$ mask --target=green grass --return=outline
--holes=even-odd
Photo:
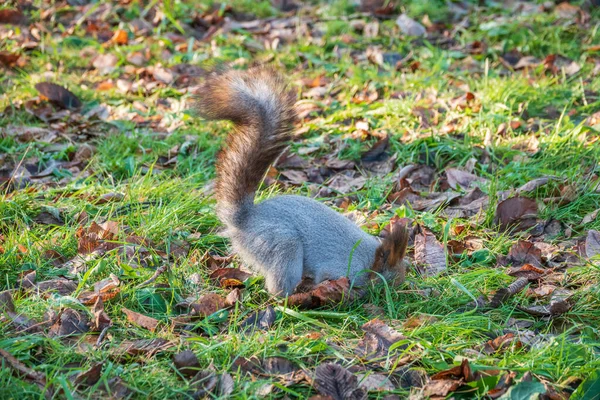
[[[188,348],[197,353],[202,367],[233,374],[236,398],[258,398],[265,383],[278,381],[265,377],[248,377],[234,368],[236,357],[286,357],[311,373],[323,361],[340,361],[347,367],[362,364],[352,351],[363,336],[360,326],[376,316],[363,307],[367,302],[384,310],[384,321],[407,336],[409,364],[433,374],[469,358],[474,369],[494,368],[518,372],[519,378],[527,371],[563,390],[573,378],[584,379],[599,368],[600,272],[597,261],[564,270],[560,284],[573,292],[571,311],[550,321],[526,315],[515,306],[536,303],[524,290],[495,310],[467,309],[473,297],[488,295],[514,281],[496,262],[496,256],[506,255],[519,236],[500,233],[493,222],[496,204],[493,200],[482,219],[447,219],[442,211],[418,212],[407,206],[391,211],[385,201],[400,167],[413,163],[427,164],[441,174],[446,167],[464,167],[472,157],[478,160],[474,173],[489,180],[482,188],[490,197],[499,191],[515,189],[534,178],[549,175],[561,178],[529,194],[541,204],[568,183],[578,190],[573,202],[544,204],[539,217],[561,221],[561,233],[544,241],[559,244],[585,237],[589,229],[600,229],[600,217],[584,225],[581,218],[600,207],[600,194],[591,177],[600,175],[598,130],[585,122],[599,107],[600,79],[592,73],[599,53],[588,48],[600,44],[598,9],[592,9],[589,25],[569,24],[550,11],[513,16],[497,4],[473,9],[467,26],[452,34],[453,44],[403,37],[392,20],[380,20],[379,35],[369,39],[333,17],[375,20],[355,14],[351,1],[314,2],[302,15],[325,19],[314,28],[315,37],[301,36],[270,51],[261,39],[242,29],[217,34],[207,41],[189,40],[193,13],[209,11],[214,1],[171,1],[147,7],[117,5],[106,18],[111,27],[129,31],[129,45],[104,47],[82,24],[68,29],[77,9],[67,7],[41,23],[45,28],[39,46],[27,53],[25,66],[0,72],[0,155],[0,168],[24,163],[43,168],[55,161],[71,160],[84,142],[94,146],[94,155],[81,166],[84,175],[61,170],[43,183],[13,191],[0,188],[0,290],[16,288],[20,274],[35,269],[38,282],[66,275],[79,284],[75,295],[114,273],[121,281],[120,295],[104,303],[113,325],[102,347],[93,350],[84,346],[94,335],[62,339],[40,334],[18,335],[0,318],[0,347],[34,370],[46,374],[49,384],[62,390],[54,398],[100,398],[110,379],[119,376],[131,390],[131,398],[190,398],[191,383],[178,376],[171,355]],[[399,167],[388,176],[371,178],[355,196],[348,209],[366,213],[369,231],[376,235],[394,214],[413,218],[443,239],[445,227],[466,226],[456,240],[471,234],[483,240],[484,249],[449,261],[448,273],[438,277],[421,277],[413,269],[403,287],[374,286],[362,300],[317,311],[278,310],[276,322],[269,330],[243,334],[239,324],[251,313],[274,303],[259,278],[247,281],[238,307],[201,319],[194,334],[181,334],[171,328],[170,319],[180,313],[176,305],[185,299],[212,292],[225,296],[229,292],[212,284],[203,261],[204,253],[228,254],[228,241],[221,236],[209,187],[214,175],[214,161],[229,125],[204,122],[188,111],[192,98],[187,85],[161,85],[122,93],[116,80],[153,82],[150,73],[132,68],[126,57],[133,51],[147,52],[147,67],[187,63],[208,68],[220,64],[246,65],[267,61],[285,71],[301,96],[310,90],[294,83],[303,78],[325,76],[333,82],[324,98],[304,99],[320,108],[303,121],[310,129],[292,145],[293,152],[319,145],[319,151],[302,156],[311,162],[337,151],[339,158],[357,161],[376,139],[352,139],[356,121],[367,120],[372,131],[387,132]],[[117,221],[121,229],[116,240],[122,244],[130,233],[152,241],[147,267],[138,267],[116,249],[87,262],[85,271],[71,276],[67,268],[47,256],[51,249],[67,260],[77,255],[78,217],[83,210],[91,221]],[[83,101],[82,115],[100,105],[110,107],[111,120],[105,121],[66,116],[46,123],[25,110],[24,104],[38,95],[33,85],[46,80],[65,86]],[[500,62],[500,56],[513,49],[542,60],[553,53],[575,60],[582,70],[573,76],[549,74],[542,66],[527,72],[506,70]],[[473,349],[506,332],[509,318],[530,320],[537,344],[488,355],[475,353]],[[45,312],[78,303],[75,299],[14,292],[17,313],[41,322]],[[142,355],[120,360],[111,355],[123,340],[157,337],[172,340],[175,346],[150,358]],[[40,388],[2,368],[0,374],[0,399],[43,398]],[[398,8],[419,21],[427,14],[431,21],[455,26],[445,1],[406,2]],[[54,143],[21,142],[7,133],[15,126],[35,126],[59,131],[64,137]],[[419,62],[418,68],[375,65],[362,56],[370,46]],[[168,252],[181,240],[190,244],[189,255],[169,260],[169,270],[148,287],[138,288],[164,261],[159,252]],[[262,18],[283,16],[270,2],[228,2],[236,12],[254,14]],[[102,379],[89,389],[75,389],[70,378],[97,362],[104,362]],[[161,322],[154,333],[128,323],[122,306],[157,319]],[[269,397],[304,398],[317,393],[309,384],[276,387]],[[162,11],[146,38],[136,40],[130,26],[131,20]],[[90,66],[96,53],[112,53],[120,59],[113,72],[101,76]],[[64,226],[41,225],[34,220],[41,210],[60,211]],[[310,185],[290,189],[275,185],[259,193],[261,200],[285,191],[309,195]],[[456,108],[447,104],[467,91],[474,93],[476,107]],[[440,109],[437,121],[423,126],[413,109]],[[436,318],[413,329],[403,328],[403,321],[419,314]],[[378,91],[378,99],[370,104],[352,101],[363,89]],[[20,51],[19,39],[11,35],[0,43],[0,50]],[[484,54],[468,55],[463,48],[478,40],[487,44]],[[111,192],[124,195],[121,201],[97,205],[96,199]],[[36,0],[30,19],[38,21],[47,4]],[[378,372],[391,375],[402,367],[383,362]],[[538,149],[527,152],[523,143],[535,137]],[[163,166],[173,146],[177,163]],[[115,87],[98,91],[98,84],[111,80]],[[411,390],[398,388],[394,394],[406,398]],[[332,206],[342,195],[321,200]],[[182,47],[173,34],[182,35],[188,45]],[[503,123],[509,126],[503,135],[495,134]],[[521,128],[509,128],[513,120],[521,120]],[[369,398],[383,398],[384,393],[370,392]],[[468,71],[469,56],[476,70]],[[457,125],[449,135],[444,129]],[[197,272],[200,282],[189,277]]]

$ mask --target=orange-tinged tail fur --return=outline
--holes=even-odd
[[[252,68],[245,72],[231,71],[209,78],[197,97],[197,108],[202,117],[212,120],[231,120],[235,125],[235,130],[228,135],[225,148],[220,152],[216,165],[217,176],[215,190],[218,216],[228,225],[237,225],[243,220],[249,207],[253,206],[255,192],[269,167],[282,152],[291,136],[295,114],[293,106],[295,99],[281,76],[273,70],[265,68]]]

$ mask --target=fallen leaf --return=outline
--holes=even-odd
[[[538,209],[537,204],[534,200],[524,197],[516,196],[503,201],[498,204],[496,212],[496,219],[502,229],[506,229],[514,227],[520,230],[524,230],[533,227],[536,223]]]
[[[600,212],[600,209],[598,209],[594,211],[585,215],[582,220],[581,223],[582,225],[590,223],[594,221],[597,217]]]
[[[0,51],[0,64],[4,65],[6,67],[11,68],[17,65],[17,63],[21,57],[21,55],[17,53],[12,53],[5,51]]]
[[[61,311],[55,324],[51,327],[49,332],[50,336],[66,336],[78,334],[82,334],[88,332],[90,328],[90,324],[85,313],[70,308],[66,308]]]
[[[200,298],[195,302],[191,303],[189,307],[192,309],[192,315],[198,316],[203,318],[208,316],[226,307],[227,305],[226,299],[219,295],[215,293],[208,293]]]
[[[339,279],[323,281],[307,293],[297,293],[292,295],[287,298],[287,305],[308,309],[321,307],[330,304],[338,304],[343,301],[349,302],[355,299],[358,294],[350,290],[350,280],[344,277]]]
[[[482,347],[482,351],[486,354],[491,355],[496,353],[507,348],[512,345],[514,345],[514,349],[520,349],[523,345],[515,336],[513,333],[507,333],[507,334],[497,337],[486,342]]]
[[[36,90],[39,92],[51,102],[57,106],[62,108],[71,109],[75,109],[81,107],[82,103],[73,93],[61,86],[53,83],[46,82],[42,82],[35,85]]]
[[[154,332],[159,322],[159,321],[155,319],[133,311],[124,307],[120,310],[125,313],[129,322],[130,322]]]
[[[586,238],[585,245],[585,252],[588,259],[590,259],[600,254],[600,232],[595,230],[589,230]]]
[[[27,25],[27,17],[19,10],[10,8],[0,9],[0,24],[23,25]]]
[[[509,269],[508,275],[519,278],[523,277],[530,281],[535,281],[539,279],[546,274],[547,270],[534,266],[530,264],[525,264],[519,267]]]
[[[179,372],[183,375],[187,377],[191,377],[197,374],[201,367],[198,358],[195,353],[189,350],[186,350],[173,356],[173,361],[175,366]]]
[[[93,67],[97,69],[99,73],[103,75],[108,74],[114,71],[119,60],[117,56],[111,53],[101,54],[95,57],[92,63]]]
[[[96,332],[100,332],[109,327],[112,326],[112,321],[105,311],[103,301],[101,297],[98,297],[95,302],[92,308],[92,314],[94,318],[90,325],[90,329]]]
[[[356,354],[363,358],[371,360],[385,358],[389,356],[390,348],[398,342],[407,339],[406,337],[395,330],[391,328],[382,321],[378,319],[374,319],[364,324],[361,328],[365,333],[365,337],[360,341],[355,350]],[[406,344],[401,346],[397,346],[396,349],[403,350],[408,346]]]
[[[50,293],[56,293],[62,296],[67,296],[73,293],[77,288],[77,284],[73,281],[62,278],[58,278],[52,280],[44,281],[36,284],[33,288],[37,292],[46,296]]]
[[[415,236],[415,262],[424,268],[424,274],[427,276],[433,276],[438,275],[447,269],[446,257],[443,245],[431,234],[426,233],[422,233]]]
[[[529,281],[526,277],[520,277],[506,288],[502,288],[497,291],[490,302],[490,306],[495,308],[499,307],[502,303],[511,297],[518,293],[526,287]]]
[[[95,385],[100,379],[102,374],[103,362],[99,362],[93,364],[88,370],[78,373],[75,377],[73,381],[75,387],[89,387]]]
[[[407,14],[402,14],[396,19],[396,23],[399,27],[402,32],[403,33],[409,36],[425,36],[427,32],[424,26],[419,23],[406,15]]]
[[[484,182],[486,180],[471,173],[454,168],[447,168],[445,172],[449,184],[451,188],[457,190],[462,187],[463,189],[467,189],[471,187],[474,183],[480,182]]]
[[[516,192],[518,194],[531,192],[537,189],[542,186],[546,185],[553,177],[547,176],[543,177],[542,177],[534,179],[526,183],[517,189]]]
[[[333,363],[326,363],[318,366],[315,371],[314,385],[318,392],[326,396],[330,396],[335,400],[358,400],[366,399],[366,392],[363,388],[359,388],[357,377],[341,366]]]
[[[221,287],[244,287],[243,282],[252,275],[238,268],[220,268],[211,272],[210,278],[217,282]]]
[[[518,309],[531,315],[539,317],[555,317],[563,314],[569,311],[571,307],[571,304],[568,300],[572,293],[563,289],[555,289],[548,305],[524,306],[517,306]]]
[[[389,377],[383,374],[369,373],[368,375],[360,374],[357,376],[359,381],[359,387],[363,389],[368,392],[371,391],[391,391],[396,389],[396,387],[391,381]]]
[[[460,365],[456,366],[444,371],[439,372],[431,376],[431,380],[459,380],[463,382],[472,382],[474,379],[468,359],[463,359]]]
[[[509,252],[508,257],[509,262],[511,262],[513,267],[519,267],[525,264],[530,264],[536,267],[541,267],[541,260],[542,254],[541,250],[537,247],[532,242],[521,240],[519,240],[516,244],[512,246]]]
[[[269,305],[265,310],[256,311],[250,314],[240,325],[245,331],[249,331],[258,328],[258,329],[267,330],[272,326],[276,319],[276,315],[275,311],[273,307]]]
[[[118,357],[126,355],[132,356],[143,355],[149,357],[157,353],[165,350],[175,345],[174,343],[162,338],[156,338],[154,339],[126,340],[120,343],[119,346],[112,349],[111,354]]]
[[[463,382],[460,380],[432,380],[425,385],[423,389],[423,395],[427,398],[445,398],[449,393],[453,392],[463,385]]]

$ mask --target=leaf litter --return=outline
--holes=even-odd
[[[355,89],[347,101],[353,106],[375,108],[391,100],[416,99],[411,118],[418,119],[419,133],[402,125],[403,132],[388,132],[374,113],[350,123],[327,119],[328,130],[340,130],[345,139],[313,144],[300,140],[296,145],[302,146],[277,165],[280,174],[270,174],[271,184],[306,186],[345,209],[363,206],[365,192],[372,190],[371,180],[392,177],[397,184],[371,215],[368,229],[379,231],[385,214],[410,207],[427,229],[417,229],[410,255],[424,278],[442,279],[465,259],[477,263],[494,238],[490,232],[468,228],[447,241],[432,213],[439,210],[441,218],[468,219],[470,225],[482,223],[489,208],[513,245],[497,263],[515,281],[493,293],[491,303],[512,306],[514,298],[523,299],[516,312],[547,320],[570,312],[579,283],[572,281],[571,267],[597,263],[597,230],[582,231],[570,221],[539,221],[547,207],[572,205],[582,193],[581,188],[550,176],[541,176],[513,190],[493,193],[490,181],[477,174],[492,177],[499,168],[476,146],[467,165],[451,163],[441,167],[429,154],[417,154],[409,162],[396,157],[397,136],[408,144],[410,135],[437,133],[462,140],[470,116],[450,116],[448,112],[483,115],[486,97],[481,92],[461,83],[458,75],[447,98],[419,93],[389,93],[377,81]],[[0,154],[0,183],[3,193],[21,195],[29,184],[42,192],[49,186],[60,189],[85,177],[89,162],[98,152],[95,141],[110,131],[103,121],[126,120],[137,126],[172,134],[174,126],[161,126],[163,115],[150,115],[146,97],[163,97],[161,90],[174,91],[157,105],[159,110],[175,111],[177,100],[203,71],[202,67],[169,59],[178,53],[191,55],[206,43],[218,58],[220,42],[209,43],[213,38],[245,32],[243,47],[253,54],[265,48],[275,52],[302,37],[322,48],[323,16],[309,11],[297,20],[298,4],[280,0],[275,7],[292,14],[261,20],[237,11],[237,5],[192,12],[181,30],[163,24],[170,18],[155,4],[133,21],[115,10],[113,4],[102,4],[97,10],[86,4],[41,6],[39,20],[28,27],[29,6],[0,10],[0,23],[21,24],[23,30],[5,34],[20,45],[0,54],[9,80],[19,68],[29,68],[40,40],[40,31],[59,33],[63,41],[85,39],[103,44],[96,49],[84,48],[79,54],[89,62],[84,76],[92,82],[74,82],[64,86],[43,81],[34,86],[41,95],[13,105],[18,112],[27,112],[41,127],[10,126],[0,136],[45,152],[44,145],[64,152],[65,159],[45,165],[42,159],[15,160],[11,155]],[[131,200],[117,190],[85,198],[86,208],[94,222],[80,221],[76,235],[78,254],[67,261],[59,252],[52,257],[52,267],[70,272],[47,275],[43,268],[22,275],[18,296],[42,296],[47,302],[76,294],[80,303],[91,308],[90,315],[71,307],[56,308],[49,320],[38,323],[16,312],[11,293],[0,295],[2,315],[25,332],[31,327],[48,325],[53,336],[81,336],[85,331],[104,332],[114,324],[125,328],[131,323],[154,330],[158,321],[120,306],[119,301],[132,293],[124,289],[148,266],[139,253],[158,255],[163,262],[141,286],[154,290],[172,285],[171,263],[185,262],[194,252],[194,246],[182,239],[162,248],[128,239],[129,228],[116,221],[100,219],[113,204]],[[348,58],[357,66],[415,74],[427,67],[418,50],[423,36],[433,45],[454,52],[451,70],[457,65],[476,74],[482,71],[478,58],[492,56],[491,70],[509,74],[517,72],[533,82],[539,74],[582,78],[582,87],[588,84],[586,63],[558,54],[529,55],[508,48],[499,53],[491,40],[472,40],[456,46],[458,33],[469,34],[474,22],[495,24],[494,29],[506,29],[506,21],[494,14],[484,21],[473,21],[471,6],[460,3],[446,5],[452,14],[446,20],[401,9],[394,2],[361,1],[358,10],[367,13],[347,16],[350,28],[366,38],[381,39],[393,34],[407,39],[414,50],[408,54],[392,53],[370,43],[358,50],[351,35],[342,34],[331,56]],[[227,309],[231,318],[219,326],[235,322],[234,307],[242,313],[241,329],[251,336],[257,327],[269,336],[279,315],[269,303],[249,304],[255,282],[247,272],[229,266],[232,257],[207,255],[201,262],[213,285],[185,305],[190,318],[209,320]],[[326,69],[300,81],[300,92],[320,104],[306,104],[303,118],[313,132],[329,115],[332,102],[344,101],[340,94],[349,89],[340,83],[354,73],[337,73],[329,63]],[[408,339],[388,325],[418,330],[439,323],[438,317],[406,318],[405,323],[387,322],[385,310],[378,321],[362,325],[364,336],[355,352],[365,358],[389,358],[392,346]],[[326,375],[336,376],[344,384],[315,383],[324,397],[363,398],[368,390],[392,390],[398,386],[379,371],[356,374],[334,363]],[[289,306],[300,309],[347,308],[366,293],[353,289],[346,280],[329,281],[287,300]],[[556,16],[555,26],[586,27],[591,15],[580,6],[519,3],[512,12],[522,18],[528,13]],[[119,263],[133,266],[131,275],[100,279],[91,290],[78,291],[78,279],[101,258],[111,259],[117,253]],[[233,392],[233,377],[208,368],[192,374],[197,386],[191,396],[227,396]],[[445,374],[433,374],[425,387],[434,395],[445,396],[480,377],[468,376],[464,363]],[[506,393],[542,393],[539,382],[518,378],[513,372],[505,372],[487,395],[494,398]],[[539,118],[529,118],[520,104],[519,115],[511,116],[494,131],[501,142],[511,135],[527,135],[532,124],[540,124]],[[121,355],[151,357],[171,345],[161,340],[142,342],[134,338],[120,345]],[[125,106],[101,104],[90,109],[87,86],[104,93],[139,94],[145,99],[124,100]],[[505,333],[483,343],[480,350],[492,356],[520,345],[519,334]],[[33,218],[43,228],[72,226],[71,208],[55,213],[46,209]],[[544,148],[543,134],[529,137],[511,149],[531,153],[513,162],[523,162]],[[264,371],[293,373],[285,357],[266,357],[259,363]],[[77,386],[94,385],[103,368],[100,362],[76,377]],[[115,376],[107,380],[107,391],[118,398],[131,392],[125,380]],[[189,150],[164,151],[163,168],[178,168]],[[581,222],[595,228],[596,212],[589,208]],[[576,235],[577,244],[562,242],[562,228]],[[149,48],[154,40],[169,42],[156,54]],[[18,250],[19,262],[33,252],[29,244]],[[361,152],[348,154],[348,140],[361,145]],[[297,56],[301,62],[313,63],[308,50]],[[426,291],[401,289],[401,297]],[[149,45],[142,50],[131,50],[132,43]],[[585,89],[585,103],[596,95]],[[536,195],[548,191],[548,197],[539,200]],[[8,246],[1,239],[0,254]],[[575,250],[584,260],[574,260]],[[591,48],[589,64],[595,63]],[[44,81],[51,73],[38,75]],[[555,275],[564,274],[562,282]]]

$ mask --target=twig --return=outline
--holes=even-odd
[[[139,285],[138,284],[138,288],[144,287],[153,282],[162,274],[168,269],[168,264],[163,264],[165,265],[160,266],[150,278]]]
[[[95,344],[96,349],[97,348],[100,347],[100,346],[106,335],[108,331],[108,330],[112,325],[113,324],[106,326],[102,329],[102,330]]]

